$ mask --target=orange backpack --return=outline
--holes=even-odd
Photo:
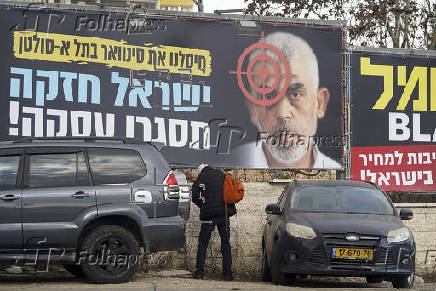
[[[243,199],[244,197],[244,188],[243,184],[238,181],[231,176],[230,174],[223,171],[224,174],[226,175],[224,180],[223,187],[223,195],[224,203],[228,204],[229,203],[237,203]]]

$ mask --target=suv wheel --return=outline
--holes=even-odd
[[[262,250],[262,280],[266,282],[271,282],[271,275],[270,270],[268,266],[267,256],[265,247],[263,247]]]
[[[70,264],[64,264],[63,266],[67,272],[68,271],[71,274],[76,277],[84,277],[85,275],[80,265]]]
[[[125,228],[114,225],[105,225],[96,228],[87,234],[82,243],[80,249],[80,254],[86,254],[86,261],[81,265],[84,273],[89,279],[96,283],[121,283],[129,281],[139,268],[139,245],[133,234]]]
[[[400,275],[393,278],[392,282],[393,288],[401,288],[410,289],[412,288],[414,283],[415,274],[414,272],[408,276]]]

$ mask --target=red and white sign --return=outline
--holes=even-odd
[[[353,147],[351,154],[352,159],[351,176],[351,180],[364,181],[370,181],[376,184],[384,190],[389,191],[436,191],[435,179],[436,167],[436,145],[421,145],[419,146],[383,146],[361,147]]]

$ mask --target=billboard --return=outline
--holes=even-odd
[[[436,187],[434,182],[436,170],[436,128],[435,124],[436,108],[436,54],[419,55],[367,52],[353,52],[351,57],[352,65],[351,121],[352,125],[351,174],[352,180],[371,181],[377,184],[383,189],[389,191],[435,191]]]
[[[192,7],[193,5],[193,1],[191,0],[160,0],[160,6],[174,6],[179,7],[177,6],[188,7]]]
[[[198,17],[194,14],[171,12],[149,15],[136,11],[74,10],[33,6],[28,7],[4,6],[0,9],[2,66],[0,70],[0,84],[3,89],[0,107],[1,127],[0,140],[11,140],[29,136],[44,137],[83,136],[131,137],[164,143],[163,155],[175,166],[188,167],[206,163],[220,167],[251,168],[341,168],[342,148],[342,60],[343,26],[337,25],[291,23],[284,19],[274,18],[243,27],[247,22],[234,18],[215,16],[207,18]]]

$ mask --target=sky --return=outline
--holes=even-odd
[[[244,4],[244,0],[203,0],[204,6],[204,12],[209,13],[213,13],[215,9],[216,10],[233,9],[241,9],[246,7],[246,4]]]

